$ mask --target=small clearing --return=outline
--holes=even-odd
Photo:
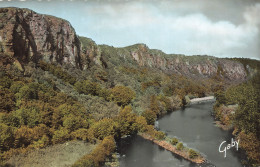
[[[73,164],[80,158],[86,154],[90,153],[90,152],[97,146],[92,144],[84,142],[85,141],[72,141],[61,144],[58,144],[41,149],[31,151],[25,154],[22,154],[16,155],[10,158],[7,162],[8,166],[21,167],[67,167],[72,165]]]

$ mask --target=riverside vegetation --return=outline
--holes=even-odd
[[[3,21],[0,26],[0,36],[5,36],[0,42],[0,148],[1,166],[5,165],[6,160],[17,154],[59,143],[63,143],[70,140],[80,140],[98,144],[94,150],[77,161],[73,166],[101,166],[110,159],[116,147],[115,142],[124,136],[139,133],[147,134],[153,139],[160,141],[165,140],[178,150],[185,150],[189,158],[194,159],[200,156],[196,151],[186,148],[182,148],[181,143],[175,140],[168,139],[164,132],[155,130],[153,125],[155,120],[164,113],[169,112],[186,105],[190,98],[201,97],[215,93],[218,101],[216,108],[224,104],[222,100],[224,90],[233,85],[241,83],[245,88],[254,91],[254,80],[246,81],[248,76],[255,75],[256,66],[245,61],[244,66],[239,62],[241,59],[232,60],[215,58],[210,56],[200,56],[168,55],[158,50],[149,49],[145,44],[138,44],[122,48],[116,48],[105,45],[97,45],[91,39],[77,36],[72,27],[67,21],[50,16],[38,14],[28,9],[8,8],[0,8],[0,19]],[[237,113],[237,129],[244,141],[251,140],[259,140],[257,121],[251,126],[248,121],[257,118],[260,109],[248,110],[244,109]],[[249,101],[245,98],[242,104],[251,103],[254,107],[259,99],[257,94]],[[244,81],[253,85],[247,87]],[[249,158],[258,154],[248,154]],[[254,149],[258,147],[249,148],[246,144],[244,148]],[[238,71],[232,71],[235,66]],[[41,25],[41,29],[36,26]],[[239,101],[234,101],[235,105]]]
[[[255,69],[256,71],[255,75],[251,77],[248,81],[237,85],[232,86],[225,90],[223,89],[218,90],[215,94],[216,100],[217,100],[214,106],[214,110],[216,118],[221,122],[224,127],[228,127],[233,129],[233,134],[242,142],[238,145],[246,151],[247,156],[249,163],[255,166],[259,166],[260,164],[260,109],[260,62],[247,59],[234,59],[239,61],[245,65],[249,65]],[[247,164],[247,161],[242,163]]]

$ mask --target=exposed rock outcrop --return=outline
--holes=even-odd
[[[147,66],[151,67],[158,68],[167,72],[175,72],[184,75],[192,77],[212,77],[217,75],[223,78],[227,78],[231,81],[238,80],[245,80],[247,76],[246,70],[242,64],[236,61],[225,59],[216,58],[211,56],[195,56],[173,55],[168,55],[158,50],[149,49],[146,45],[142,44],[138,44],[131,48],[131,55],[134,60],[141,66]]]
[[[78,68],[82,68],[80,51],[80,42],[73,28],[68,21],[58,18],[52,16],[44,15],[39,14],[31,10],[26,9],[12,8],[0,8],[0,21],[1,19],[0,28],[0,51],[17,60],[22,64],[28,63],[29,61],[38,62],[38,60],[42,59],[46,61],[57,62],[61,64],[70,64]]]

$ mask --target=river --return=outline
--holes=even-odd
[[[243,156],[240,150],[236,151],[235,146],[226,152],[226,158],[224,158],[224,153],[219,153],[219,145],[224,141],[228,141],[224,144],[222,149],[230,143],[232,138],[231,131],[225,131],[215,126],[212,111],[213,102],[206,102],[208,103],[195,104],[185,108],[170,113],[161,117],[158,121],[159,130],[166,132],[168,137],[176,137],[188,147],[199,151],[205,156],[209,163],[202,165],[205,166],[230,167],[243,167],[240,160]],[[139,136],[133,136],[123,140],[119,145],[120,160],[120,167],[192,167],[196,167],[197,165],[186,160],[154,144],[150,141],[145,140]]]

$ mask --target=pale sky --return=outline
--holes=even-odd
[[[139,43],[144,43],[150,48],[155,49],[159,49],[168,54],[172,53],[190,55],[210,55],[220,57],[245,57],[249,58],[260,59],[260,0],[86,0],[88,1],[73,0],[0,0],[0,7],[18,7],[31,9],[39,13],[53,15],[68,20],[75,29],[78,35],[88,37],[92,39],[98,44],[105,44],[117,47],[122,47]]]

